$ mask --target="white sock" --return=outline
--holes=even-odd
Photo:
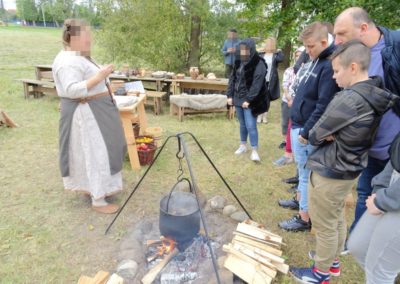
[[[106,198],[97,199],[96,201],[92,196],[92,205],[96,207],[99,207],[108,205],[108,204],[105,199]]]

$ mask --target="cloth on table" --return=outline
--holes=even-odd
[[[170,102],[180,107],[184,107],[191,108],[197,110],[201,110],[214,109],[223,108],[227,106],[227,95],[216,94],[194,95],[189,95],[184,93],[180,95],[174,95],[170,96]]]
[[[114,97],[116,104],[117,108],[120,108],[132,106],[133,104],[137,102],[138,98],[135,96],[114,96]]]

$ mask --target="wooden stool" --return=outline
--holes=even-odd
[[[146,90],[146,99],[147,97],[145,104],[147,105],[151,105],[154,107],[154,111],[155,115],[159,115],[161,112],[161,103],[162,99],[166,94],[166,92],[150,91]]]

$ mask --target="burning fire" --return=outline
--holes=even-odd
[[[161,239],[162,243],[161,245],[157,247],[158,255],[162,256],[165,254],[169,254],[175,248],[176,244],[174,240],[167,238],[166,238],[162,236],[160,239]]]

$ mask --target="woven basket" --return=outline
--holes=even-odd
[[[143,166],[150,164],[153,160],[156,149],[157,151],[157,146],[154,146],[156,145],[149,143],[151,144],[147,144],[149,148],[149,150],[148,151],[138,150],[138,154],[140,165]]]

